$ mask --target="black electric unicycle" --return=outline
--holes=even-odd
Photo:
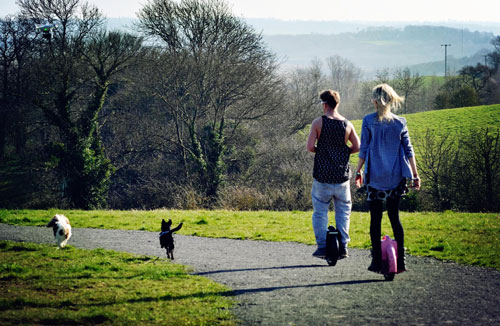
[[[333,226],[329,226],[327,230],[326,239],[326,256],[325,258],[329,266],[335,266],[339,258],[340,253],[341,235],[339,231]]]

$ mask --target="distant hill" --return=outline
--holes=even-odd
[[[447,62],[448,71],[451,73],[455,72],[456,74],[463,66],[475,66],[479,63],[481,64],[485,64],[485,55],[489,52],[485,50],[477,52],[475,55],[468,57],[456,58],[453,56],[449,56]],[[442,76],[444,71],[444,60],[439,60],[434,62],[430,62],[414,65],[410,65],[409,67],[411,71],[418,71],[420,75],[429,76]]]
[[[474,32],[446,27],[426,26],[407,26],[403,28],[387,27],[374,27],[365,29],[356,33],[345,33],[330,35],[311,34],[307,35],[264,35],[264,40],[273,52],[285,60],[285,65],[292,66],[299,66],[308,65],[314,58],[323,59],[333,55],[338,55],[349,60],[362,69],[369,75],[380,69],[412,66],[432,62],[442,62],[442,70],[432,71],[439,75],[444,75],[444,48],[441,44],[453,44],[447,49],[449,58],[458,58],[475,56],[478,52],[490,52],[493,48],[490,43],[495,34],[485,32]],[[457,66],[456,70],[462,68]],[[418,72],[423,74],[423,70]]]
[[[321,21],[299,20],[283,20],[268,18],[247,18],[246,21],[256,29],[256,31],[265,35],[284,35],[324,34],[325,35],[346,33],[350,32],[355,33],[371,27],[388,27],[401,28],[411,25],[420,25],[455,28],[456,29],[467,29],[472,31],[487,32],[500,35],[500,22],[473,22],[453,21],[431,22],[424,22],[420,23],[399,21],[400,22],[382,21]]]
[[[490,43],[496,34],[483,30],[500,31],[500,23],[493,23],[487,26],[473,23],[453,23],[483,31],[473,31],[469,29],[430,25],[402,25],[405,23],[386,23],[393,26],[373,26],[368,24],[383,24],[370,22],[306,21],[282,21],[271,19],[247,19],[248,23],[254,27],[256,31],[262,33],[264,41],[281,62],[284,69],[297,66],[308,66],[314,58],[322,60],[333,55],[338,55],[349,60],[364,71],[366,79],[373,77],[376,71],[387,68],[409,67],[413,71],[417,71],[422,75],[444,75],[444,49],[441,44],[452,44],[448,49],[449,72],[457,71],[465,65],[474,65],[478,62],[484,62],[483,54],[492,51],[493,47]],[[123,29],[134,32],[134,18],[109,18],[108,29]]]

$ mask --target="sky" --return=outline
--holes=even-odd
[[[247,18],[274,18],[282,20],[308,20],[325,21],[329,20],[348,21],[432,22],[453,21],[480,22],[493,22],[500,23],[500,0],[476,0],[472,2],[468,1],[446,0],[379,0],[375,1],[365,0],[309,0],[305,1],[277,0],[226,0],[236,16]],[[108,17],[133,17],[147,0],[86,0],[95,5]],[[16,0],[0,0],[0,17],[15,13],[17,9]]]

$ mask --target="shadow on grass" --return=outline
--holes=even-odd
[[[34,308],[62,308],[77,309],[80,307],[100,307],[113,305],[141,303],[165,301],[174,301],[188,299],[202,299],[210,297],[216,297],[220,296],[231,297],[247,294],[274,292],[272,291],[291,289],[326,287],[334,286],[353,285],[372,283],[385,282],[384,280],[353,280],[351,281],[334,282],[313,284],[306,284],[253,288],[211,292],[200,292],[183,295],[168,295],[156,297],[146,297],[103,302],[87,303],[74,303],[69,301],[65,301],[58,303],[53,303],[49,304],[32,302],[27,300],[19,299],[9,303],[4,300],[1,305],[0,311],[24,309],[29,307]]]

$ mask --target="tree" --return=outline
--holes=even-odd
[[[468,195],[469,200],[465,199],[464,201],[469,203],[468,209],[475,211],[497,211],[500,207],[499,201],[500,171],[500,129],[492,130],[485,128],[475,132],[473,130],[468,137],[463,137],[460,142],[460,148],[465,149],[463,158],[464,166],[463,174],[468,174],[473,181],[474,189]]]
[[[494,73],[498,72],[500,67],[500,36],[496,36],[493,40],[492,38],[491,44],[494,46],[495,50],[491,52],[487,55],[489,65],[490,63],[494,72]]]
[[[390,83],[390,73],[388,68],[380,70],[377,70],[375,77],[376,77],[376,84],[389,83]]]
[[[436,109],[463,107],[479,105],[479,97],[477,93],[472,86],[468,85],[465,78],[462,76],[458,76],[454,77],[449,77],[444,85],[440,89],[440,91],[436,97],[434,103]]]
[[[475,106],[480,104],[479,98],[477,93],[472,87],[467,85],[464,85],[459,88],[452,91],[450,98],[450,103],[451,107],[464,107]]]
[[[417,148],[421,158],[420,163],[420,169],[422,177],[424,180],[424,186],[423,191],[429,193],[432,199],[435,208],[439,210],[451,209],[452,201],[449,193],[454,190],[450,187],[454,179],[453,171],[457,169],[453,169],[453,158],[456,145],[452,137],[445,135],[438,140],[435,135],[435,131],[428,129],[422,142]]]
[[[0,84],[0,163],[6,155],[6,146],[9,141],[15,149],[15,153],[19,154],[24,151],[24,144],[26,140],[26,131],[27,125],[22,123],[21,117],[25,115],[23,103],[23,96],[30,92],[28,84],[29,64],[31,54],[32,56],[34,45],[34,26],[28,20],[17,17],[7,17],[4,19],[0,20]]]
[[[297,68],[290,72],[285,80],[287,94],[286,98],[288,99],[286,104],[287,110],[282,112],[280,119],[284,122],[282,126],[284,135],[290,136],[302,130],[311,123],[314,118],[321,114],[321,110],[317,104],[319,100],[319,95],[325,84],[325,78],[322,72],[322,66],[320,61],[313,61],[309,67],[303,68]]]
[[[357,103],[358,101],[360,90],[360,82],[362,74],[361,70],[348,60],[338,56],[332,56],[326,59],[329,74],[328,77],[333,89],[340,93],[341,101],[341,110],[346,114],[352,116],[359,110]]]
[[[34,66],[37,85],[36,92],[33,97],[33,103],[42,110],[49,124],[55,128],[56,136],[48,148],[49,152],[54,158],[54,166],[61,176],[61,186],[72,207],[83,208],[97,208],[105,205],[105,196],[109,186],[109,179],[113,169],[110,161],[105,156],[99,132],[99,116],[107,97],[110,84],[115,76],[132,63],[141,47],[141,40],[136,37],[117,32],[108,33],[101,30],[103,19],[97,8],[77,0],[18,0],[22,14],[34,23],[48,23],[54,26],[38,50],[40,55]]]
[[[412,74],[409,68],[395,70],[394,78],[393,83],[394,88],[398,91],[399,95],[404,96],[405,100],[403,104],[403,114],[409,113],[409,107],[411,107],[412,101],[412,97],[419,93],[423,85],[423,77],[416,73]],[[416,103],[419,103],[418,99]]]
[[[466,66],[461,69],[459,73],[463,78],[465,84],[473,88],[476,93],[479,94],[483,91],[490,77],[491,73],[487,66],[482,65],[478,64],[475,66]]]
[[[498,211],[500,199],[499,187],[500,183],[500,129],[492,131],[485,128],[477,130],[471,130],[464,134],[458,135],[447,135],[438,140],[433,131],[429,130],[418,149],[421,159],[420,163],[425,193],[429,194],[434,207],[440,210],[451,209],[470,211]]]
[[[140,27],[144,34],[160,41],[161,48],[158,52],[158,57],[162,59],[162,64],[149,76],[155,84],[148,84],[153,94],[162,104],[165,115],[173,126],[176,134],[167,141],[176,145],[186,182],[193,182],[210,198],[215,199],[225,176],[225,167],[224,156],[229,154],[226,146],[229,140],[244,123],[265,117],[278,108],[279,98],[275,95],[280,83],[275,74],[276,66],[274,56],[266,49],[261,36],[245,23],[232,15],[226,4],[219,1],[184,0],[178,3],[170,0],[150,0],[139,13]]]

